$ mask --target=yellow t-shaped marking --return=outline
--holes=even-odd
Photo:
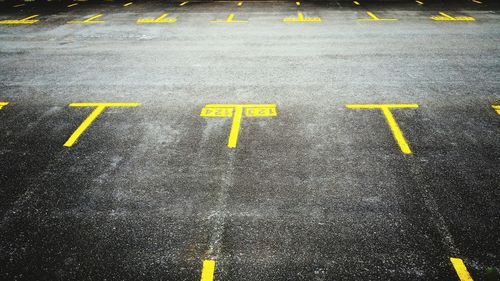
[[[5,106],[9,104],[8,102],[0,102],[0,109],[1,109]]]
[[[38,22],[40,20],[34,20],[33,18],[40,16],[38,15],[34,15],[18,20],[2,20],[1,19],[0,24],[9,25],[18,25],[33,24]]]
[[[304,17],[303,13],[299,12],[298,13],[297,18],[285,18],[284,17],[283,22],[321,22],[321,18],[320,17],[316,17],[310,18]]]
[[[450,260],[460,280],[461,281],[473,281],[473,280],[464,263],[462,259],[458,258],[450,257]]]
[[[408,144],[405,139],[401,130],[391,112],[389,108],[418,108],[418,104],[349,104],[345,107],[353,109],[381,109],[384,114],[395,139],[400,147],[401,151],[405,154],[412,154]]]
[[[497,112],[496,113],[500,115],[500,105],[492,105],[493,109]]]
[[[216,262],[215,260],[207,259],[203,261],[202,273],[200,281],[212,281],[214,280],[215,266]]]
[[[368,10],[367,15],[371,17],[369,18],[356,19],[359,21],[395,21],[399,19],[394,18],[380,18],[373,13],[369,11]]]
[[[166,13],[157,18],[147,18],[139,19],[138,18],[137,23],[175,23],[177,19],[173,18],[167,18],[168,14]]]
[[[232,14],[229,14],[228,18],[224,20],[219,19],[215,20],[210,20],[210,22],[215,23],[242,23],[249,22],[246,20],[234,20],[234,13],[230,13]]]
[[[431,19],[437,21],[475,21],[475,18],[467,16],[463,16],[453,17],[443,12],[439,12],[440,16],[432,16]]]
[[[237,144],[238,136],[241,125],[241,121],[243,114],[247,117],[270,117],[277,116],[276,104],[208,104],[201,110],[200,116],[205,117],[233,117],[233,120],[229,137],[228,142],[228,148],[235,148]]]
[[[107,107],[135,107],[140,105],[140,103],[106,103],[96,102],[94,103],[72,103],[68,106],[73,107],[96,107],[86,119],[82,123],[64,144],[65,147],[70,147],[77,141],[79,137],[91,124],[104,110]]]
[[[98,14],[98,15],[93,16],[89,18],[82,20],[76,20],[67,22],[67,23],[72,24],[90,24],[103,23],[106,21],[94,20],[101,17],[105,15],[101,14]]]

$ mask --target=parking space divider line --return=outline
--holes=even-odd
[[[473,281],[473,280],[464,263],[462,259],[453,257],[450,257],[450,260],[460,280],[461,281]]]
[[[215,266],[216,262],[217,261],[208,259],[203,261],[202,272],[200,281],[212,281],[214,280]]]

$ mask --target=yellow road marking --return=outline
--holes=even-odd
[[[202,110],[199,116],[206,117],[218,117],[227,118],[232,117],[233,119],[230,133],[227,146],[230,148],[235,148],[237,144],[238,137],[241,125],[241,120],[243,116],[248,117],[272,117],[277,116],[276,104],[206,104]]]
[[[123,7],[125,7],[129,6],[133,4],[133,2],[129,2],[123,5]]]
[[[38,15],[34,15],[18,20],[0,20],[0,24],[7,25],[18,25],[33,24],[38,22],[40,20],[33,20],[33,18],[40,16]]]
[[[15,7],[13,8],[25,6],[25,4],[19,4],[17,5],[12,6]]]
[[[5,106],[9,104],[8,102],[0,102],[0,109],[1,109]]]
[[[72,103],[68,106],[73,107],[96,107],[91,113],[81,124],[76,130],[64,144],[65,147],[71,147],[77,141],[79,137],[91,124],[104,110],[107,107],[135,107],[140,105],[140,103],[102,103],[96,102],[98,103]]]
[[[357,1],[353,1],[354,4],[359,6],[361,4]]]
[[[228,141],[228,147],[231,148],[235,148],[237,144],[238,134],[239,134],[241,121],[243,110],[241,107],[236,107],[234,113],[232,125]]]
[[[393,135],[399,146],[401,150],[404,154],[412,154],[408,144],[400,128],[392,114],[389,108],[418,108],[418,104],[349,104],[345,107],[353,109],[381,109],[393,134]]]
[[[180,6],[183,6],[187,4],[188,3],[190,2],[188,1],[187,1],[180,3],[179,7]]]
[[[296,5],[299,6],[302,4],[300,2],[296,2]]]
[[[103,16],[103,14],[99,14],[94,16],[93,16],[84,20],[78,20],[66,22],[69,24],[89,24],[104,23],[105,21],[94,20]]]
[[[460,280],[461,281],[473,281],[473,280],[466,267],[462,260],[463,259],[450,257],[450,260]]]
[[[477,4],[482,4],[482,2],[477,0],[473,0],[471,1]]]
[[[475,21],[475,18],[467,16],[462,16],[454,17],[447,14],[443,12],[439,12],[440,16],[432,16],[431,19],[437,21]]]
[[[285,18],[284,17],[283,22],[321,22],[321,18],[319,17],[314,17],[310,18],[304,17],[304,15],[300,12],[298,12],[297,18]]]
[[[215,264],[216,263],[215,260],[204,260],[203,263],[201,279],[201,281],[212,281],[214,280]]]
[[[367,15],[371,17],[369,18],[356,19],[359,21],[395,21],[399,19],[391,18],[380,18],[373,13],[369,11],[368,10]]]
[[[415,1],[418,5],[422,5],[425,4],[421,1],[417,1],[419,0]]]
[[[73,7],[78,5],[78,3],[73,3],[75,4],[71,4],[67,6],[68,8]]]
[[[210,22],[215,23],[245,23],[249,21],[245,20],[234,20],[234,13],[230,13],[232,14],[229,14],[228,18],[224,20],[220,19],[212,20],[210,20]]]
[[[167,18],[168,14],[166,13],[157,18],[147,18],[139,19],[138,18],[137,23],[175,23],[177,19],[173,18]]]
[[[241,7],[243,4],[243,2],[240,2],[236,5],[239,7]]]
[[[498,114],[500,115],[500,105],[492,105],[493,108],[497,113]]]

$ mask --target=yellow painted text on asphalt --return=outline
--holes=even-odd
[[[447,14],[443,12],[439,12],[439,15],[441,16],[432,16],[431,19],[435,21],[475,21],[475,18],[468,16],[458,16],[454,17]]]
[[[317,17],[304,17],[303,13],[299,12],[296,18],[290,17],[292,18],[285,18],[284,17],[283,22],[321,22],[321,18]]]
[[[200,116],[205,117],[215,117],[228,118],[232,117],[233,119],[232,125],[228,141],[228,148],[236,148],[238,136],[240,128],[242,116],[249,117],[270,117],[277,116],[276,104],[208,104],[201,110]]]

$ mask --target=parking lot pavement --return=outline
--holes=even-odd
[[[0,2],[0,225],[0,277],[4,280],[474,280],[500,280],[500,86],[500,31],[499,4],[494,1],[335,1],[313,2],[242,1],[201,2],[117,1],[37,2]]]

